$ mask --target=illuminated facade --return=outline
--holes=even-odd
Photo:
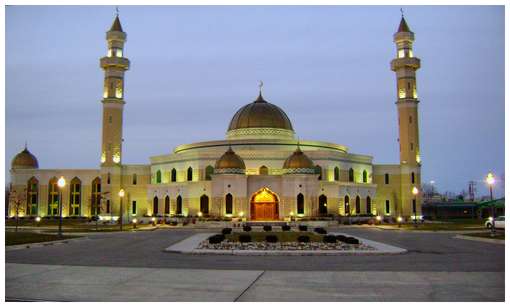
[[[396,58],[390,63],[397,76],[396,104],[399,124],[400,163],[392,165],[373,165],[371,156],[351,153],[346,146],[326,142],[302,140],[298,141],[290,120],[281,108],[265,100],[261,91],[255,101],[244,106],[235,113],[228,128],[225,140],[208,141],[178,146],[171,153],[150,157],[150,163],[145,165],[129,165],[122,162],[122,134],[124,102],[124,74],[129,68],[130,63],[123,52],[126,35],[117,16],[107,35],[107,56],[100,59],[100,66],[105,72],[102,104],[103,114],[101,151],[98,155],[100,169],[39,169],[37,159],[26,148],[14,158],[11,167],[11,180],[13,189],[27,194],[26,208],[22,210],[22,215],[42,216],[57,215],[59,198],[57,179],[62,176],[68,181],[62,192],[63,216],[91,216],[99,213],[104,218],[117,218],[120,214],[120,189],[124,190],[122,216],[126,219],[154,216],[189,216],[244,217],[250,220],[284,220],[293,216],[304,217],[363,215],[367,214],[409,217],[421,214],[419,187],[421,183],[420,174],[421,164],[418,127],[418,102],[416,84],[416,71],[420,66],[420,60],[412,55],[414,36],[403,17],[394,39],[397,47]]]

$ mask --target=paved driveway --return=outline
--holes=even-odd
[[[312,257],[308,256],[239,256],[189,255],[165,253],[163,249],[193,234],[192,230],[159,230],[148,232],[126,233],[115,233],[93,236],[86,240],[81,240],[67,244],[20,250],[6,252],[6,262],[21,263],[67,265],[108,266],[166,268],[217,269],[268,270],[346,271],[418,271],[481,272],[504,272],[504,245],[455,239],[453,234],[418,233],[373,229],[343,228],[337,231],[345,232],[407,249],[408,253],[400,255],[373,255],[369,256],[353,255]]]

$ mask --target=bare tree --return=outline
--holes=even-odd
[[[95,196],[89,196],[88,200],[89,200],[91,210],[93,210],[91,216],[93,216],[95,221],[95,227],[97,232],[98,228],[98,225],[100,212],[105,209],[105,199],[104,195],[106,195],[110,193],[108,192],[104,192],[99,195],[98,199],[95,198]]]
[[[18,189],[18,191],[11,189],[9,193],[9,200],[10,208],[14,209],[15,211],[16,221],[16,225],[15,229],[16,233],[18,231],[19,221],[19,217],[20,211],[24,211],[25,205],[26,207],[27,192],[26,188],[23,188],[20,192]]]

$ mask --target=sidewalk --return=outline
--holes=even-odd
[[[103,267],[81,266],[41,265],[6,263],[6,300],[91,301],[504,301],[504,272],[391,272],[369,271],[365,272],[343,271],[266,271],[244,270],[207,270],[152,268]]]

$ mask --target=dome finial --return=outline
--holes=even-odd
[[[260,80],[259,83],[258,88],[259,86],[259,96],[257,97],[256,102],[265,102],[264,98],[263,100],[262,91],[263,85],[264,85],[262,80]]]
[[[27,141],[25,139],[25,148],[23,149],[27,150]]]
[[[400,9],[401,13],[401,17],[404,18],[404,12],[402,6]]]
[[[301,151],[300,146],[300,141],[298,137],[297,144],[297,151]]]
[[[115,9],[116,11],[116,15],[118,18],[119,14],[119,9],[117,5]]]

